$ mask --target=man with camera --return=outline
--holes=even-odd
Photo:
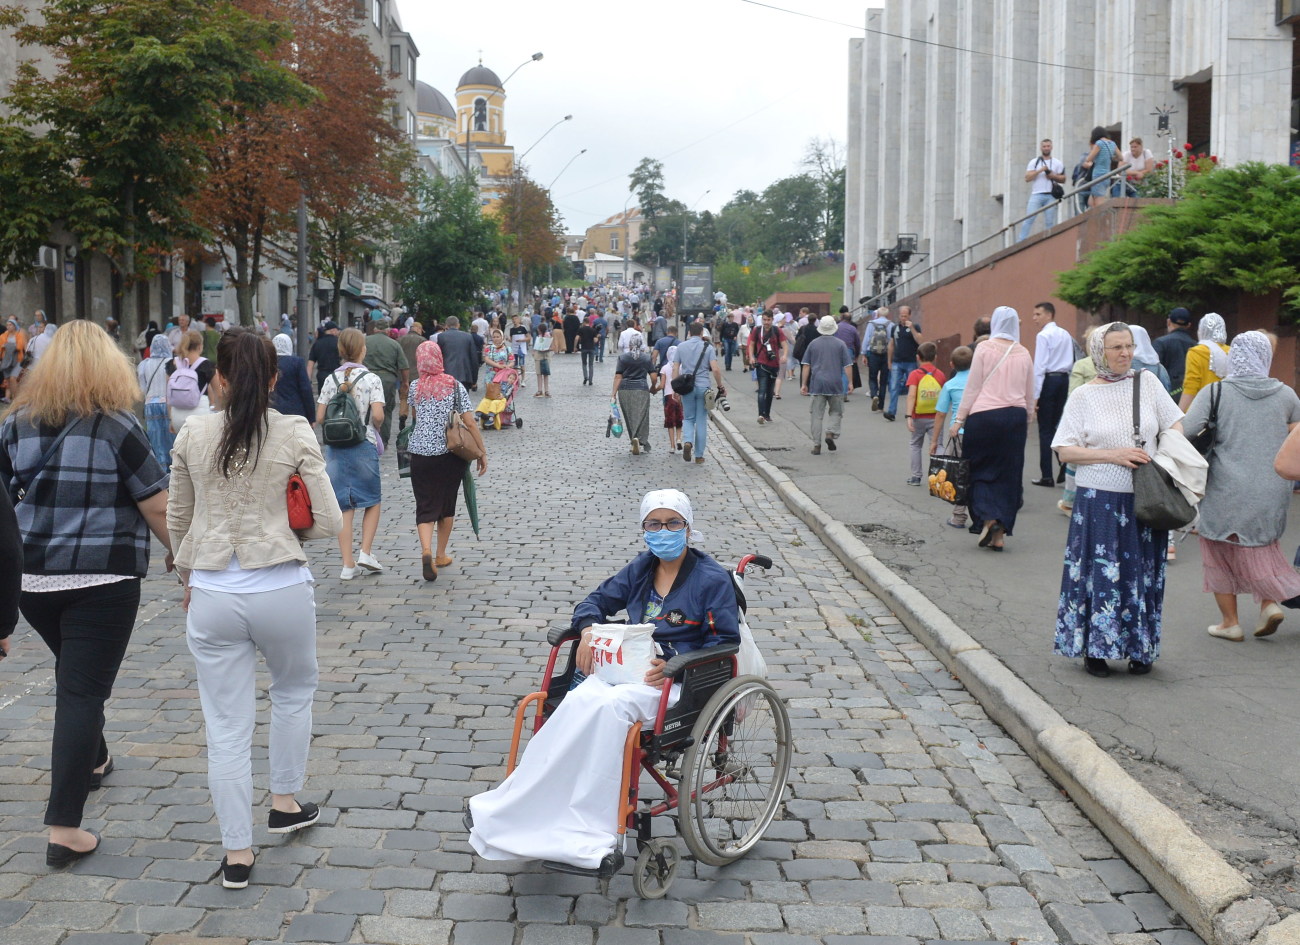
[[[771,406],[777,378],[789,354],[789,346],[781,330],[774,323],[773,311],[766,311],[762,313],[760,327],[751,332],[749,342],[752,362],[755,366],[758,384],[758,423],[771,422]]]
[[[1022,241],[1028,237],[1035,221],[1040,215],[1044,216],[1046,229],[1050,229],[1056,222],[1056,202],[1064,194],[1061,186],[1066,180],[1064,167],[1061,161],[1052,157],[1052,140],[1044,139],[1040,144],[1040,154],[1029,162],[1025,175],[1025,181],[1031,184],[1031,190],[1025,214],[1033,214],[1025,219],[1020,228],[1017,241]]]
[[[840,432],[846,395],[853,392],[852,377],[853,352],[836,334],[836,320],[829,315],[821,318],[816,324],[819,336],[807,345],[801,361],[801,393],[810,396],[812,455],[820,455],[822,447],[824,413],[829,409],[830,417],[825,434],[825,444],[830,451],[837,450],[836,441]]]

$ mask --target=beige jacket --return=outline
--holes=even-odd
[[[255,467],[248,473],[233,471],[229,479],[222,476],[213,463],[225,420],[223,412],[192,416],[185,424],[175,440],[167,516],[177,568],[184,573],[194,569],[224,571],[234,553],[242,569],[254,569],[292,561],[307,562],[300,539],[289,527],[286,500],[286,485],[294,471],[300,474],[310,495],[315,524],[300,536],[305,539],[334,537],[341,530],[341,514],[320,448],[307,421],[268,410],[268,430]]]

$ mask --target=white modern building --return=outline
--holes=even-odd
[[[1300,19],[1297,0],[888,0],[883,8],[866,11],[864,38],[851,40],[846,193],[845,276],[855,275],[857,295],[868,295],[878,250],[894,248],[900,234],[914,234],[933,262],[987,237],[1024,215],[1029,191],[1023,175],[1042,138],[1050,138],[1068,173],[1087,149],[1091,128],[1105,126],[1122,148],[1135,135],[1159,158],[1168,146],[1152,112],[1171,107],[1172,141],[1215,154],[1222,163],[1293,161],[1300,123],[1294,76],[1300,63],[1293,23]]]

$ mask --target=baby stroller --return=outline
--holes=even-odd
[[[519,371],[512,367],[506,367],[496,371],[487,387],[485,395],[475,410],[475,416],[483,430],[494,429],[499,430],[512,425],[516,428],[522,428],[524,422],[517,414],[515,398],[518,388]]]

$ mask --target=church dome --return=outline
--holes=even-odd
[[[456,113],[449,101],[443,94],[429,84],[422,81],[417,81],[417,113],[425,115],[434,115],[452,119],[456,119]]]
[[[495,72],[480,63],[466,72],[461,78],[458,84],[458,88],[469,86],[484,86],[496,88],[502,88],[502,82]]]

